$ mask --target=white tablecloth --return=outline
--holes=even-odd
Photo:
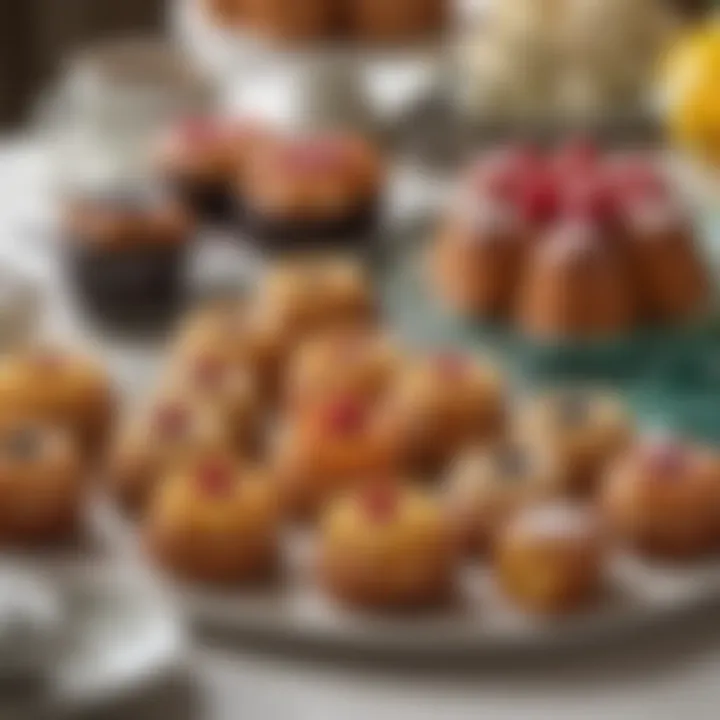
[[[199,646],[192,658],[193,683],[188,687],[166,687],[129,708],[117,708],[118,717],[131,719],[230,720],[417,720],[440,718],[444,720],[486,719],[551,720],[606,719],[699,720],[720,718],[720,624],[717,613],[710,612],[651,636],[627,638],[607,648],[588,648],[583,654],[564,658],[536,657],[520,666],[508,663],[473,667],[416,670],[387,666],[371,668],[363,664],[284,655],[234,646],[218,651]],[[43,236],[48,209],[43,199],[43,154],[33,143],[16,141],[0,145],[0,252],[8,253],[47,277],[53,276],[44,257],[49,239]],[[98,717],[111,718],[105,710]]]

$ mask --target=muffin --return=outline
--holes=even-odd
[[[343,604],[357,608],[379,611],[414,610],[438,606],[451,600],[454,593],[458,558],[449,523],[438,504],[420,491],[380,481],[334,502],[327,510],[322,520],[319,559],[321,581],[328,595]]]
[[[439,294],[451,308],[460,314],[479,319],[494,320],[507,317],[511,312],[523,261],[527,232],[520,215],[512,204],[494,198],[485,198],[466,203],[467,207],[456,209],[437,240],[432,252],[431,269]]]
[[[691,225],[676,206],[667,199],[641,199],[631,203],[627,209],[625,220],[632,268],[640,294],[644,314],[653,321],[667,323],[684,321],[699,317],[709,309],[711,284],[708,271],[696,245]]]
[[[110,380],[104,368],[88,357],[73,355],[52,347],[35,347],[5,356],[0,359],[0,422],[9,419],[32,419],[60,426],[73,435],[86,460],[95,459],[104,449],[115,413],[115,399]]]
[[[143,511],[157,486],[165,476],[176,468],[181,468],[207,455],[233,453],[235,439],[222,414],[184,394],[177,396],[168,395],[154,400],[136,416],[129,417],[113,439],[105,469],[106,483],[111,493],[123,508],[131,512]]]
[[[528,260],[526,272],[520,286],[517,311],[517,325],[527,335],[538,339],[555,341],[566,338],[586,340],[607,338],[628,332],[634,325],[636,318],[635,300],[625,265],[621,258],[603,238],[597,226],[584,220],[570,219],[553,228],[548,236],[536,244]]]
[[[538,443],[558,456],[562,472],[562,490],[569,495],[584,496],[594,493],[608,464],[627,448],[632,442],[634,433],[634,422],[624,405],[615,396],[573,388],[566,388],[533,398],[520,410],[516,432],[532,442]]]
[[[264,249],[283,250],[321,249],[330,246],[366,251],[371,254],[374,249],[373,236],[378,225],[380,201],[384,183],[384,169],[378,151],[362,138],[349,135],[327,135],[293,138],[267,144],[251,157],[247,174],[239,185],[239,191],[246,199],[248,231]]]
[[[257,313],[278,323],[283,334],[285,350],[290,352],[299,342],[319,333],[339,328],[358,326],[366,326],[374,321],[376,313],[376,304],[369,275],[360,263],[343,256],[322,255],[296,257],[276,264],[271,267],[260,287],[255,307]]]
[[[254,468],[239,467],[226,456],[207,458],[170,474],[162,483],[153,498],[143,525],[145,543],[150,554],[160,567],[181,578],[208,584],[227,585],[251,583],[269,579],[277,569],[279,554],[280,515],[276,487],[264,471]]]
[[[620,541],[636,551],[653,557],[672,560],[693,558],[706,554],[716,547],[718,532],[716,508],[718,469],[716,458],[708,451],[675,441],[646,441],[631,449],[612,467],[603,490],[602,505],[610,527]]]
[[[523,609],[534,613],[560,615],[580,610],[597,601],[601,595],[605,561],[604,542],[597,519],[589,509],[561,501],[552,502],[524,509],[503,528],[497,540],[495,556],[496,577],[499,587],[510,600]]]
[[[325,504],[336,496],[364,483],[370,478],[393,471],[397,464],[397,440],[380,421],[373,408],[353,398],[335,398],[307,408],[305,412],[292,417],[281,427],[274,441],[272,451],[273,464],[280,486],[284,506],[294,516],[303,519],[315,517]]]
[[[330,39],[338,30],[339,17],[337,0],[304,0],[300,2],[293,0],[245,0],[247,17],[252,28],[262,37],[280,44],[297,44]]]
[[[231,300],[212,303],[194,312],[180,326],[173,344],[172,353],[178,363],[191,363],[200,356],[222,357],[223,361],[237,370],[244,370],[252,377],[262,401],[276,397],[282,365],[286,354],[288,338],[281,314],[272,307],[268,307],[263,303]]]
[[[193,229],[191,218],[181,205],[158,187],[140,186],[105,188],[100,192],[76,193],[64,201],[61,218],[65,258],[68,274],[84,308],[93,317],[112,324],[165,322],[177,312],[184,301],[187,252]]]
[[[542,444],[512,439],[487,447],[473,448],[462,453],[452,465],[447,476],[444,491],[446,507],[462,548],[472,555],[484,555],[492,550],[499,532],[509,519],[521,509],[551,496],[561,488],[563,473],[557,457]]]
[[[395,0],[391,3],[380,0],[348,0],[348,20],[351,34],[361,42],[389,44],[400,44],[429,39],[440,35],[445,29],[450,16],[451,3],[447,0]]]
[[[71,435],[61,428],[34,421],[9,421],[0,425],[0,545],[9,546],[48,543],[69,539],[79,530],[85,499],[85,483],[82,458]]]
[[[498,370],[487,363],[454,353],[443,353],[417,359],[404,368],[381,409],[383,424],[388,427],[388,433],[399,438],[403,461],[418,472],[434,472],[466,446],[497,439],[504,430],[506,403],[504,381]]]
[[[348,328],[326,332],[301,344],[290,360],[286,381],[286,403],[290,409],[300,411],[306,406],[334,397],[352,397],[364,402],[373,402],[385,394],[398,374],[401,366],[401,351],[387,336],[366,328]]]
[[[239,455],[246,457],[255,454],[259,448],[260,433],[265,419],[262,398],[252,374],[243,366],[230,362],[225,353],[205,350],[193,356],[187,356],[169,364],[161,385],[161,393],[177,397],[184,394],[195,403],[207,405],[211,410],[218,413],[227,425]]]
[[[158,173],[174,191],[180,201],[200,219],[212,222],[225,222],[244,218],[244,197],[235,190],[238,180],[244,177],[252,154],[267,138],[267,132],[253,121],[201,117],[188,119],[171,128],[160,138],[156,152],[155,163]]]

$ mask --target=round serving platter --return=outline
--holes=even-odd
[[[676,616],[720,600],[720,560],[678,567],[648,564],[619,554],[611,562],[605,595],[595,608],[575,617],[539,620],[517,613],[498,595],[486,567],[465,567],[456,603],[440,611],[415,615],[381,617],[342,610],[323,597],[312,580],[312,539],[296,531],[286,538],[287,570],[277,584],[262,588],[218,591],[168,580],[168,589],[197,625],[223,637],[258,637],[275,642],[348,651],[415,657],[475,656],[581,643],[623,635],[627,630],[665,622]],[[531,385],[538,381],[515,360],[522,354],[510,347],[502,333],[452,325],[417,279],[423,244],[432,231],[432,222],[418,221],[417,206],[425,204],[424,192],[438,200],[441,188],[407,186],[394,189],[392,226],[388,231],[376,278],[390,324],[409,344],[421,347],[458,345],[471,351],[501,354],[505,365]],[[57,338],[77,347],[89,347],[103,356],[128,405],[151,389],[162,367],[166,339],[161,336],[139,338],[106,333],[87,323],[72,303],[59,269],[60,243],[49,243],[42,249],[50,254],[46,278],[48,303],[47,328]],[[209,234],[201,240],[194,269],[195,294],[234,290],[253,283],[262,272],[265,261],[231,234]],[[637,410],[653,403],[660,418],[672,414],[673,396],[661,387],[665,381],[660,360],[667,361],[669,347],[678,346],[676,341],[653,347],[646,357],[657,357],[658,363],[649,369],[639,362],[640,372],[625,382],[613,382]],[[107,546],[137,569],[148,570],[135,526],[104,500],[98,503],[94,522]],[[714,356],[705,350],[720,345],[720,334],[710,325],[691,333],[698,341],[683,358],[720,358],[720,348]],[[717,217],[699,216],[709,248],[719,231]],[[704,385],[695,391],[706,403],[716,401]],[[650,410],[640,413],[641,424],[654,426]],[[658,393],[641,390],[655,378]],[[563,380],[562,367],[552,379]],[[609,379],[600,373],[590,380]]]

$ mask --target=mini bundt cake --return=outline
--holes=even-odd
[[[636,320],[636,310],[632,287],[622,258],[604,239],[598,227],[588,221],[572,219],[562,223],[535,245],[527,263],[527,268],[518,299],[517,318],[520,329],[529,336],[544,340],[555,340],[568,337],[582,339],[598,339],[621,335],[631,330]]]
[[[386,393],[398,374],[402,358],[401,351],[387,336],[366,328],[347,328],[328,332],[310,339],[301,345],[290,360],[286,381],[286,398],[289,408],[302,411],[302,407],[334,397],[352,397],[364,402],[372,402]]]
[[[380,197],[384,183],[384,168],[378,151],[362,138],[346,135],[292,138],[269,143],[252,156],[247,175],[240,184],[239,190],[246,200],[248,231],[259,243],[268,248],[298,250],[305,248],[322,249],[329,244],[358,243],[367,244],[377,227]]]
[[[70,539],[79,529],[86,498],[86,483],[83,460],[71,435],[62,429],[41,423],[26,421],[9,421],[0,427],[0,546],[48,543]]]
[[[629,547],[647,555],[664,559],[694,558],[714,550],[718,540],[717,503],[718,462],[716,456],[709,451],[671,440],[655,440],[642,443],[625,454],[611,469],[603,492],[603,508],[609,525],[617,537]]]
[[[698,250],[690,223],[673,202],[666,199],[644,198],[627,204],[625,217],[630,258],[644,313],[653,321],[664,323],[683,321],[698,317],[708,310],[710,298],[710,277]]]
[[[571,387],[541,395],[528,401],[519,413],[516,432],[532,442],[537,442],[558,456],[562,469],[562,489],[566,494],[583,496],[594,493],[608,464],[631,444],[634,434],[634,422],[625,406],[615,396]]]
[[[397,439],[379,420],[374,408],[354,398],[336,398],[308,407],[306,411],[286,421],[275,440],[272,454],[284,505],[292,514],[301,518],[313,517],[332,498],[366,482],[375,476],[393,471],[398,463]]]
[[[555,454],[541,444],[512,439],[485,447],[474,448],[461,454],[449,469],[445,491],[447,509],[462,547],[472,555],[483,555],[492,550],[499,531],[512,516],[522,508],[558,493],[562,489],[563,469]]]
[[[511,311],[522,266],[526,237],[526,230],[520,215],[512,204],[499,199],[487,198],[479,201],[475,200],[458,209],[444,226],[431,254],[431,268],[439,293],[452,308],[463,315],[480,319],[495,319],[507,317]]]
[[[500,372],[489,363],[454,353],[442,353],[417,359],[406,367],[380,409],[389,434],[399,438],[404,460],[419,472],[434,471],[465,446],[497,438],[504,428],[506,410],[505,384]]]
[[[458,555],[453,539],[450,523],[437,503],[420,491],[398,486],[392,482],[377,481],[351,495],[340,499],[330,505],[322,519],[320,546],[320,573],[323,584],[329,596],[352,607],[378,611],[416,609],[438,606],[451,600],[454,594]]]
[[[162,568],[184,579],[222,585],[257,582],[270,579],[277,568],[279,560],[280,512],[276,486],[263,470],[239,467],[229,457],[211,456],[171,474],[164,480],[153,498],[144,522],[145,541],[151,555]]]
[[[605,544],[598,520],[589,509],[560,500],[523,509],[502,529],[496,545],[495,562],[498,584],[506,596],[521,608],[534,613],[560,615],[580,610],[598,600],[601,595],[605,565]]]
[[[199,458],[214,454],[232,454],[235,445],[232,428],[228,427],[222,414],[184,393],[177,395],[164,395],[154,400],[136,416],[131,416],[119,430],[111,446],[106,468],[106,481],[111,493],[125,509],[133,513],[144,510],[155,489],[168,473],[177,467],[182,468]]]
[[[0,359],[0,419],[33,419],[63,427],[74,436],[86,459],[94,459],[103,451],[114,418],[115,408],[114,390],[104,368],[92,358],[67,353],[49,346],[41,346],[18,352]]]

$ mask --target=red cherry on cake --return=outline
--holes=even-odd
[[[649,161],[639,158],[628,158],[613,161],[610,165],[606,173],[609,182],[615,190],[619,199],[624,202],[645,199],[652,199],[661,200],[667,197],[669,190],[666,182],[656,167]]]
[[[203,356],[196,359],[193,369],[193,376],[196,381],[203,386],[207,386],[216,384],[222,376],[224,365],[218,358],[209,356]]]
[[[521,213],[527,222],[534,226],[545,226],[554,220],[557,216],[559,208],[559,198],[556,184],[550,175],[543,173],[530,177],[523,182],[518,200]]]
[[[362,499],[363,508],[370,519],[375,522],[388,522],[396,516],[399,500],[399,495],[397,487],[392,483],[379,481],[370,484],[363,490]]]
[[[198,486],[204,494],[216,497],[222,497],[228,495],[233,486],[233,474],[232,469],[226,462],[218,461],[211,461],[203,464],[197,471],[197,478]]]
[[[333,169],[339,165],[345,156],[345,146],[339,138],[319,138],[292,145],[288,148],[285,160],[291,168],[304,172],[321,172]]]
[[[64,364],[64,358],[60,352],[51,348],[41,348],[33,355],[33,360],[36,366],[43,370],[56,371]]]
[[[173,404],[160,406],[155,413],[155,425],[164,437],[177,437],[183,435],[187,428],[189,420],[189,416],[186,408],[180,405]]]
[[[193,117],[185,120],[180,126],[180,131],[183,138],[190,144],[202,144],[212,140],[218,135],[218,128],[215,122],[208,118],[202,117]]]
[[[365,423],[366,417],[366,411],[364,406],[360,403],[351,399],[344,399],[332,403],[326,410],[325,418],[327,425],[332,432],[337,435],[351,435],[356,433],[362,429]]]

